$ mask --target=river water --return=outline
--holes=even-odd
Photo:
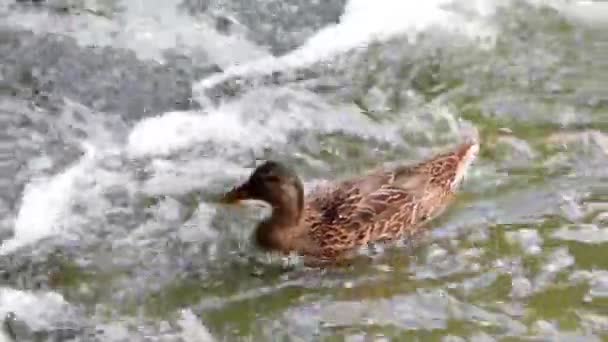
[[[74,0],[20,1],[0,0],[0,323],[0,341],[376,341],[399,340],[450,341],[598,341],[608,337],[608,56],[608,6],[600,2],[528,1],[263,0]],[[370,249],[348,267],[321,270],[259,253],[248,240],[256,221],[269,211],[258,206],[229,210],[213,203],[216,196],[248,175],[258,160],[273,158],[294,166],[307,185],[354,175],[386,162],[421,160],[458,142],[464,131],[477,130],[482,144],[480,156],[469,172],[457,201],[418,242]]]

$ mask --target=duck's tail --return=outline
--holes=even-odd
[[[454,151],[453,154],[456,158],[456,169],[452,181],[451,186],[452,190],[456,188],[462,181],[467,173],[469,168],[478,155],[480,147],[480,145],[478,137],[466,137],[464,142],[459,145]]]

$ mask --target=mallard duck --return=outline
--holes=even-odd
[[[345,257],[358,248],[371,242],[388,241],[410,237],[443,211],[451,201],[468,168],[477,156],[479,145],[477,141],[468,141],[449,151],[413,165],[403,165],[375,170],[365,175],[340,181],[330,186],[317,189],[305,196],[302,182],[294,170],[279,162],[270,160],[257,167],[247,181],[224,194],[222,203],[232,204],[247,200],[258,200],[268,203],[272,208],[272,215],[258,224],[254,237],[258,246],[265,250],[288,254],[293,253],[322,260],[333,260]]]

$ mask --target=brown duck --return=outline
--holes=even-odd
[[[341,181],[329,187],[317,189],[305,197],[302,182],[293,170],[276,161],[268,161],[257,167],[246,182],[224,194],[223,203],[235,203],[245,200],[260,200],[272,205],[272,215],[260,223],[255,231],[255,240],[262,249],[288,254],[294,253],[320,260],[334,260],[345,257],[358,248],[370,242],[387,241],[410,237],[420,230],[426,223],[440,214],[451,201],[469,166],[477,156],[479,144],[474,141],[463,143],[451,151],[438,155],[414,165],[405,165],[373,171],[366,175]]]

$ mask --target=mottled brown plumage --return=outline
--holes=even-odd
[[[272,215],[258,225],[255,235],[256,241],[261,248],[284,253],[295,253],[324,260],[334,260],[344,256],[369,242],[389,241],[414,235],[426,223],[440,214],[451,201],[470,164],[476,157],[479,147],[478,142],[466,142],[449,152],[438,155],[420,163],[377,170],[366,175],[342,181],[331,186],[317,189],[305,197],[302,183],[294,171],[282,164],[274,161],[268,161],[257,168],[246,182],[224,195],[223,203],[233,203],[248,199],[266,201],[273,209]]]

